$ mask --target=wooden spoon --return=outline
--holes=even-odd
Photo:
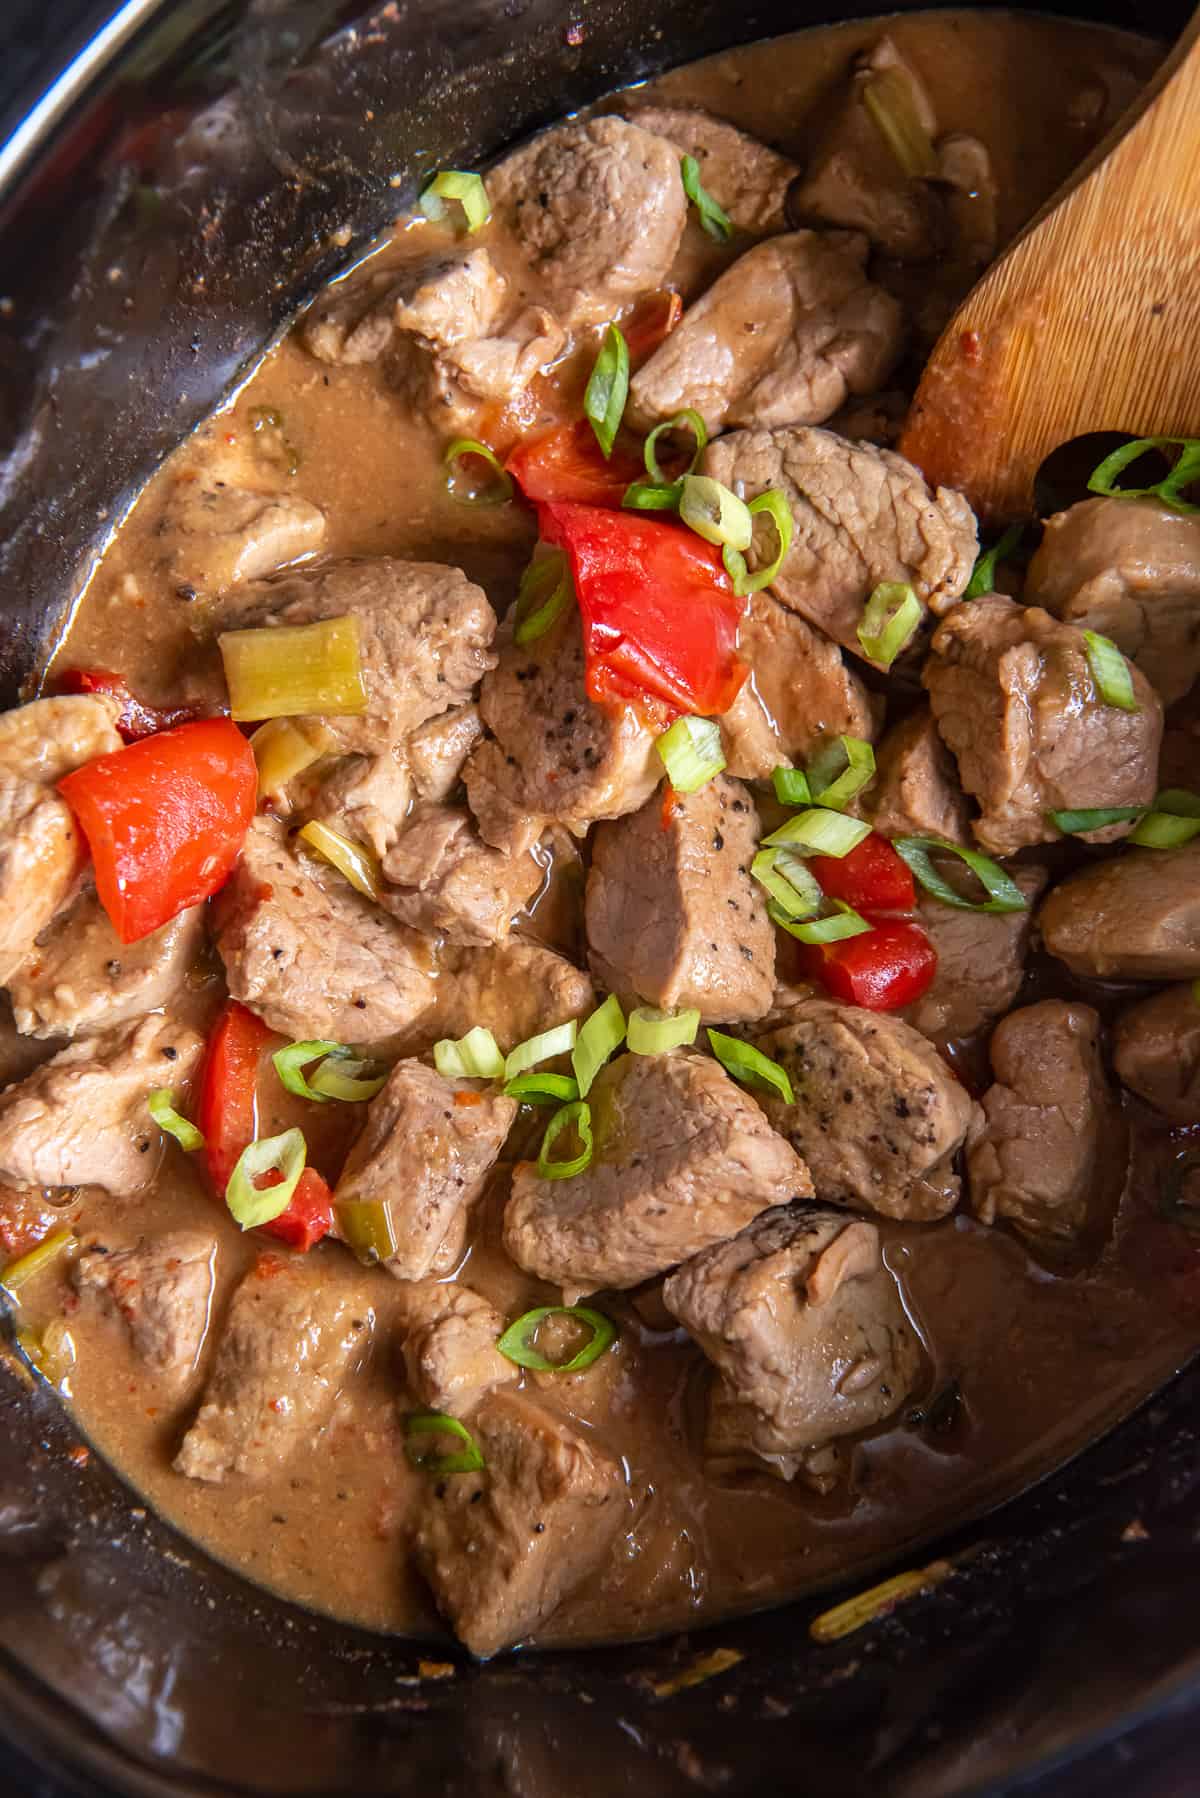
[[[1161,69],[1106,139],[982,278],[947,325],[926,366],[899,447],[934,483],[961,489],[982,519],[999,525],[1031,514],[1035,472],[1051,449],[1086,432],[1108,430],[1141,435],[1200,435],[1200,10]]]

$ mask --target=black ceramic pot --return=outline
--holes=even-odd
[[[1065,1472],[942,1545],[956,1575],[870,1630],[823,1649],[808,1639],[809,1602],[697,1636],[598,1652],[511,1657],[422,1680],[419,1649],[335,1626],[249,1590],[149,1517],[95,1459],[85,1465],[56,1402],[6,1363],[0,1372],[0,1788],[10,1798],[151,1794],[612,1798],[617,1794],[876,1794],[928,1798],[980,1792],[1161,1798],[1199,1791],[1193,1705],[1200,1703],[1200,1459],[1195,1432],[1200,1377],[1191,1371]],[[4,0],[0,42],[0,179],[0,698],[11,701],[123,501],[323,278],[395,211],[421,168],[470,163],[600,92],[729,44],[867,10],[843,0],[396,0],[367,12],[329,0],[128,0],[122,8],[79,0]],[[652,1686],[716,1646],[744,1656],[717,1681],[662,1698]],[[1148,20],[1134,0],[1059,9],[1145,30]],[[1152,23],[1166,37],[1180,28],[1186,7],[1162,7]]]

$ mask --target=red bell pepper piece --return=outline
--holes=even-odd
[[[128,744],[196,719],[200,714],[193,708],[164,709],[147,706],[133,694],[121,676],[108,670],[90,669],[72,669],[64,672],[56,682],[57,692],[64,694],[107,694],[117,699],[122,709],[115,725],[123,740]]]
[[[937,967],[937,953],[926,934],[918,925],[895,921],[878,924],[871,932],[826,945],[802,945],[799,963],[804,977],[820,982],[836,999],[871,1011],[892,1011],[918,1000],[931,984]]]
[[[672,289],[659,289],[639,301],[620,326],[625,337],[631,364],[636,369],[665,341],[681,320],[683,311],[683,301],[680,293]]]
[[[333,1223],[333,1198],[331,1190],[320,1174],[313,1167],[305,1167],[286,1211],[260,1228],[266,1233],[282,1241],[294,1250],[306,1253],[329,1232]],[[259,1183],[263,1188],[277,1183],[282,1176],[267,1177]]]
[[[818,856],[809,858],[806,864],[827,896],[844,901],[865,917],[913,911],[916,903],[913,875],[889,840],[873,831],[844,857]]]
[[[225,883],[238,857],[257,804],[257,770],[250,744],[230,719],[209,719],[182,725],[97,759],[58,782],[91,848],[98,897],[123,943],[138,941],[189,906],[209,898]]]
[[[539,507],[542,538],[567,552],[584,630],[587,693],[597,703],[654,701],[676,713],[718,717],[732,705],[749,671],[736,653],[738,629],[745,602],[734,595],[718,549],[679,524],[577,504],[547,504]]]
[[[517,445],[504,466],[531,502],[570,501],[618,508],[630,483],[646,478],[642,461],[618,442],[610,459],[605,459],[590,423],[586,420],[559,426]]]

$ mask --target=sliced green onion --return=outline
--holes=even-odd
[[[473,1436],[459,1420],[443,1412],[411,1414],[404,1419],[407,1458],[415,1469],[437,1476],[482,1470],[485,1465],[484,1458]],[[449,1453],[438,1454],[431,1445],[423,1446],[420,1438],[450,1436],[465,1445],[462,1449]]]
[[[507,1082],[545,1061],[573,1050],[578,1037],[578,1024],[574,1018],[523,1041],[511,1050],[504,1061],[503,1076]]]
[[[446,469],[446,490],[451,497],[463,504],[488,508],[509,503],[514,497],[514,482],[490,447],[478,440],[459,438],[450,443],[444,453],[443,462]],[[475,457],[487,464],[494,477],[486,486],[462,485],[470,479],[459,465],[466,457]]]
[[[597,1073],[626,1039],[626,1021],[616,994],[610,994],[581,1026],[572,1054],[572,1063],[581,1098],[586,1098]]]
[[[904,174],[913,179],[929,179],[938,175],[938,162],[932,141],[919,116],[910,79],[898,67],[886,67],[873,72],[861,87],[863,104]]]
[[[1009,527],[991,548],[980,554],[962,596],[964,600],[972,600],[994,591],[995,572],[998,563],[1008,557],[1020,543],[1024,530],[1024,525],[1016,524]]]
[[[553,1180],[570,1178],[582,1173],[590,1165],[593,1154],[593,1141],[590,1106],[583,1099],[564,1104],[548,1123],[536,1164],[539,1178]],[[568,1129],[574,1130],[582,1146],[578,1154],[566,1160],[553,1159],[550,1153],[558,1136]]]
[[[556,1105],[573,1102],[579,1098],[578,1085],[574,1078],[565,1075],[544,1072],[522,1074],[507,1082],[503,1090],[505,1095],[525,1103],[539,1105]]]
[[[763,513],[769,515],[775,526],[778,542],[776,556],[751,576],[744,557],[739,548],[727,543],[723,546],[723,564],[731,579],[736,597],[746,597],[770,585],[778,575],[790,549],[794,529],[793,514],[782,491],[770,489],[748,503],[747,510],[751,517]]]
[[[778,766],[772,771],[772,780],[775,796],[781,804],[792,806],[806,806],[811,804],[812,797],[806,774],[802,770]]]
[[[1178,848],[1200,833],[1200,797],[1183,789],[1166,789],[1158,794],[1153,807],[1129,835],[1127,841],[1138,846],[1160,849]]]
[[[762,885],[779,911],[789,920],[814,915],[821,906],[823,895],[820,886],[799,856],[784,848],[767,848],[759,851],[752,860],[750,870],[752,877]]]
[[[814,804],[827,809],[842,810],[872,779],[876,770],[874,750],[868,741],[843,734],[822,750],[808,768],[808,778]]]
[[[705,188],[700,179],[700,167],[698,159],[686,153],[681,159],[681,175],[684,191],[688,200],[696,209],[698,220],[706,234],[720,242],[727,242],[733,235],[733,224],[724,210]]]
[[[243,1151],[228,1182],[225,1198],[230,1213],[243,1231],[269,1223],[286,1211],[306,1166],[307,1154],[305,1138],[300,1128],[293,1128],[276,1136],[255,1141]],[[260,1190],[255,1182],[275,1170],[282,1174],[281,1182]]]
[[[588,382],[584,397],[584,411],[592,426],[605,458],[609,459],[624,413],[628,396],[630,364],[627,343],[620,329],[610,323]]]
[[[337,869],[355,890],[365,897],[378,902],[382,892],[378,862],[372,851],[322,822],[313,819],[299,830],[298,836],[324,860]]]
[[[520,1367],[541,1372],[573,1373],[590,1366],[604,1353],[617,1337],[617,1327],[606,1315],[582,1306],[547,1306],[534,1309],[517,1318],[497,1340],[496,1347],[501,1354]],[[566,1362],[553,1362],[543,1355],[532,1345],[538,1328],[547,1317],[565,1317],[591,1330],[590,1339]]]
[[[655,747],[665,767],[670,784],[675,792],[685,794],[696,791],[722,772],[726,766],[718,723],[711,719],[684,715],[655,740]]]
[[[340,1235],[360,1261],[368,1265],[386,1261],[395,1255],[398,1245],[393,1225],[390,1206],[387,1201],[375,1199],[346,1199],[335,1202],[335,1215]]]
[[[698,412],[689,407],[656,426],[648,435],[643,445],[643,460],[651,482],[662,489],[679,483],[670,481],[660,468],[655,451],[655,445],[662,434],[684,430],[690,431],[694,439],[693,453],[684,474],[693,473],[707,444],[708,436],[704,421]]]
[[[33,1248],[7,1265],[0,1273],[0,1284],[10,1295],[15,1296],[26,1283],[52,1264],[76,1242],[75,1234],[70,1229],[62,1229],[48,1236]]]
[[[1191,990],[1193,1001],[1200,1006],[1200,978],[1191,982]]]
[[[1028,910],[1028,901],[1013,879],[993,860],[980,852],[934,837],[911,836],[894,839],[893,846],[922,887],[940,901],[959,909],[990,913],[1013,913]],[[958,857],[974,873],[988,893],[988,899],[980,903],[964,897],[938,873],[931,859],[931,853],[947,853]]]
[[[834,898],[831,902],[834,909],[830,915],[806,921],[795,921],[787,916],[779,906],[770,903],[767,910],[773,921],[800,941],[809,944],[824,944],[848,939],[871,931],[874,927],[847,903]]]
[[[740,551],[748,550],[753,536],[753,523],[749,507],[721,482],[710,476],[690,474],[683,477],[679,501],[679,514],[684,523],[705,541],[715,545],[729,545]]]
[[[298,626],[263,627],[219,633],[218,641],[230,700],[230,714],[237,723],[313,713],[327,715],[360,715],[367,710],[368,698],[361,662],[359,620],[352,614]]]
[[[200,1149],[205,1145],[205,1137],[195,1124],[181,1115],[174,1107],[175,1094],[173,1089],[161,1088],[150,1091],[147,1101],[148,1109],[153,1120],[164,1132],[174,1138],[185,1151],[190,1152]]]
[[[1059,831],[1066,835],[1079,835],[1106,828],[1112,824],[1142,818],[1147,808],[1143,807],[1088,808],[1073,810],[1051,810],[1045,814]]]
[[[293,1043],[275,1052],[272,1059],[278,1077],[285,1090],[294,1095],[310,1101],[319,1097],[310,1086],[302,1071],[305,1066],[335,1052],[348,1053],[339,1042],[325,1040],[307,1040]]]
[[[1200,508],[1179,496],[1182,489],[1200,479],[1200,439],[1176,437],[1152,437],[1135,440],[1115,450],[1097,466],[1087,484],[1089,491],[1110,497],[1131,498],[1153,497],[1173,509],[1184,512],[1195,512]],[[1131,464],[1148,452],[1176,446],[1182,452],[1168,474],[1156,485],[1139,489],[1122,488],[1116,485],[1117,477]]]
[[[491,218],[491,206],[483,180],[476,172],[445,169],[436,173],[422,188],[418,201],[419,210],[431,221],[441,221],[447,215],[447,202],[456,202],[461,206],[469,235],[477,232]]]
[[[1127,661],[1115,644],[1108,638],[1090,630],[1084,630],[1085,651],[1090,670],[1103,703],[1128,712],[1135,712],[1140,709],[1134,694],[1132,679]]]
[[[707,1033],[713,1054],[730,1075],[741,1084],[778,1093],[789,1105],[794,1102],[793,1090],[786,1070],[779,1064],[748,1043],[710,1028]]]
[[[627,1030],[627,1046],[631,1053],[645,1056],[662,1054],[679,1047],[693,1044],[700,1026],[700,1011],[694,1008],[672,1013],[645,1006],[635,1008],[629,1016]]]
[[[529,563],[521,577],[515,612],[514,643],[522,646],[539,639],[551,628],[573,599],[573,586],[565,554],[556,550],[547,555],[536,557]]]
[[[492,1032],[484,1027],[476,1026],[460,1039],[442,1039],[435,1043],[433,1052],[436,1071],[445,1078],[469,1078],[492,1079],[503,1078],[505,1071],[505,1059]]]
[[[814,809],[797,814],[763,840],[763,847],[790,847],[805,853],[843,858],[870,834],[870,823],[849,817],[842,813],[819,809]]]
[[[323,1061],[310,1078],[309,1084],[314,1097],[350,1103],[362,1103],[374,1098],[388,1082],[389,1070],[386,1064],[372,1059],[355,1059],[348,1050],[338,1054],[332,1054]]]
[[[682,491],[682,478],[673,484],[663,485],[640,481],[632,483],[626,490],[621,503],[624,508],[652,511],[672,511],[677,510]]]
[[[869,599],[856,633],[865,655],[882,668],[890,668],[895,659],[908,644],[921,623],[924,610],[913,588],[905,583],[885,582],[876,586]]]

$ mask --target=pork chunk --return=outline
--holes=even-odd
[[[181,1475],[220,1484],[233,1474],[255,1482],[270,1478],[300,1450],[312,1451],[331,1414],[343,1381],[358,1365],[369,1343],[374,1317],[371,1307],[323,1277],[320,1265],[266,1255],[237,1286],[222,1325],[217,1354],[197,1416],[185,1436],[173,1466]]]
[[[784,1066],[792,1084],[794,1103],[772,1094],[761,1099],[765,1114],[808,1164],[821,1201],[913,1221],[925,1221],[945,1215],[957,1204],[960,1182],[951,1164],[977,1111],[966,1092],[924,1036],[898,1018],[815,999],[795,1010],[788,1025],[759,1039],[757,1047]]]
[[[322,361],[334,364],[358,364],[377,361],[403,332],[415,336],[431,350],[451,350],[486,335],[499,321],[506,305],[508,284],[485,247],[477,247],[460,256],[418,260],[397,270],[353,274],[329,287],[305,316],[300,333],[307,348]]]
[[[888,731],[878,749],[876,779],[864,799],[864,811],[870,815],[874,828],[885,836],[926,835],[964,845],[971,845],[970,810],[959,781],[956,764],[940,735],[928,706],[919,707]]]
[[[776,766],[809,761],[826,741],[843,734],[874,740],[882,707],[847,665],[838,647],[762,590],[750,596],[739,630],[738,652],[751,668],[751,678],[744,684],[733,706],[720,720],[727,769],[731,775],[750,780],[767,780]]]
[[[518,1103],[495,1090],[481,1090],[477,1082],[446,1078],[417,1060],[397,1062],[384,1087],[370,1103],[363,1129],[351,1149],[336,1188],[338,1203],[380,1202],[386,1206],[396,1247],[386,1266],[398,1279],[419,1280],[427,1276],[453,1222],[478,1199],[517,1113]]]
[[[387,910],[402,921],[424,931],[444,933],[451,942],[477,945],[502,941],[509,934],[513,918],[541,888],[546,870],[534,853],[506,854],[481,842],[467,808],[434,805],[416,811],[383,861],[383,872],[388,883],[382,900]]]
[[[765,1208],[813,1194],[808,1170],[788,1144],[767,1125],[760,1110],[713,1059],[697,1055],[628,1056],[607,1064],[589,1091],[595,1152],[588,1169],[568,1180],[541,1180],[533,1163],[517,1166],[504,1224],[504,1245],[517,1264],[575,1295],[604,1288],[629,1289],[737,1233]]]
[[[862,236],[804,231],[773,238],[749,250],[721,275],[635,375],[630,386],[631,418],[645,429],[688,408],[700,414],[711,436],[728,427],[764,428],[824,422],[851,396],[878,390],[894,366],[902,346],[903,324],[899,303],[865,274],[867,243]]]
[[[1037,1244],[1074,1244],[1108,1216],[1124,1170],[1124,1131],[1100,1060],[1100,1016],[1088,1005],[1050,1000],[1011,1012],[996,1028],[989,1048],[995,1083],[985,1094],[967,1140],[967,1173],[972,1210],[985,1224],[1006,1221]]]
[[[359,894],[331,867],[291,845],[278,821],[260,815],[246,836],[240,861],[220,901],[216,942],[231,994],[260,1015],[275,1030],[296,1040],[322,1038],[349,1043],[365,1043],[410,1030],[433,1006],[435,995],[431,945]]]
[[[1046,813],[1058,809],[1148,806],[1155,796],[1162,727],[1162,706],[1140,670],[1131,667],[1137,711],[1126,711],[1103,701],[1090,671],[1082,629],[1060,623],[1045,612],[993,593],[955,608],[936,630],[923,675],[939,733],[955,756],[963,786],[978,802],[981,815],[973,823],[974,836],[985,849],[1002,856],[1061,835]],[[1123,822],[1089,834],[1089,841],[1111,841],[1128,833],[1133,823]]]
[[[85,1243],[71,1273],[79,1298],[122,1320],[136,1355],[148,1370],[174,1384],[183,1384],[195,1369],[208,1324],[213,1288],[213,1267],[217,1244],[214,1235],[203,1231],[179,1230],[142,1238],[124,1248],[101,1239]]]
[[[148,1092],[160,1087],[183,1088],[200,1059],[203,1043],[197,1032],[160,1016],[151,1016],[68,1045],[24,1080],[0,1093],[0,1181],[15,1185],[58,1187],[93,1184],[121,1197],[137,1194],[152,1181],[161,1158],[162,1136],[145,1107]]]
[[[737,431],[708,444],[701,469],[749,500],[774,487],[784,493],[793,516],[794,534],[788,556],[770,588],[776,598],[858,656],[864,654],[856,633],[867,600],[879,582],[906,582],[936,615],[945,612],[961,594],[970,577],[978,551],[975,520],[963,496],[946,488],[930,490],[917,468],[895,453],[864,442],[852,443],[828,431],[801,427],[790,429]],[[754,568],[765,558],[753,547],[746,560]]]
[[[408,1390],[422,1406],[457,1417],[466,1417],[489,1391],[518,1379],[521,1370],[496,1349],[496,1342],[505,1330],[505,1320],[487,1300],[469,1288],[454,1281],[417,1281],[404,1286],[403,1351]]]
[[[956,908],[922,892],[918,896],[919,921],[936,950],[938,961],[933,981],[922,996],[904,1012],[908,1022],[936,1042],[972,1035],[1008,1010],[1017,997],[1022,984],[1036,904],[1046,881],[1045,871],[1036,867],[1014,867],[1008,871],[1027,899],[1027,911],[988,913]],[[956,879],[948,867],[941,870],[952,883]]]
[[[17,1029],[37,1037],[86,1035],[130,1021],[170,1004],[200,951],[204,938],[204,915],[202,906],[189,908],[146,937],[128,946],[120,941],[92,887],[88,886],[42,933],[31,954],[8,984]]]
[[[583,1020],[595,1007],[595,993],[590,977],[566,959],[543,946],[514,936],[490,948],[452,948],[444,954],[431,1033],[456,1039],[477,1025],[489,1029],[506,1052],[524,1040],[571,1019]]]
[[[570,122],[543,133],[502,161],[487,177],[489,196],[499,217],[511,226],[545,304],[569,328],[608,320],[641,295],[665,284],[682,237],[687,209],[677,149],[664,139],[614,116]]]
[[[765,1212],[736,1237],[701,1254],[670,1275],[662,1288],[665,1307],[694,1337],[719,1372],[730,1395],[754,1415],[754,1437],[767,1457],[797,1459],[833,1440],[874,1427],[902,1404],[915,1383],[920,1363],[919,1343],[904,1311],[894,1279],[884,1265],[876,1226],[832,1210],[790,1206]]]
[[[164,511],[157,544],[171,581],[192,594],[219,595],[246,582],[257,580],[319,551],[325,538],[326,517],[318,507],[298,496],[276,491],[262,491],[231,485],[223,480],[199,478],[176,487]]]
[[[795,163],[736,127],[702,110],[687,107],[643,106],[631,114],[632,123],[668,141],[683,155],[690,155],[698,162],[702,186],[726,213],[737,230],[758,237],[786,231],[785,203],[789,185],[799,172]]]
[[[688,796],[680,796],[667,817],[654,796],[635,815],[596,827],[586,891],[585,919],[592,967],[602,985],[664,1009],[699,1008],[703,1020],[716,1023],[760,1019],[773,1002],[775,945],[763,891],[748,873],[761,828],[750,790],[728,776],[719,776]]]
[[[585,693],[582,627],[573,606],[543,637],[525,647],[506,642],[497,668],[484,679],[479,703],[481,716],[492,735],[475,747],[464,768],[468,798],[485,841],[511,854],[529,849],[552,821],[582,836],[592,822],[636,811],[659,783],[663,766],[654,749],[655,734],[630,707],[614,710],[593,705]]]
[[[472,703],[454,708],[432,719],[411,734],[406,744],[406,756],[418,797],[425,802],[445,801],[460,782],[468,755],[484,732],[477,705]]]
[[[1039,913],[1038,926],[1045,948],[1076,974],[1093,977],[1139,980],[1184,980],[1200,976],[1200,838],[1175,851],[1128,849],[1063,881],[1050,892]]]
[[[1114,1030],[1114,1065],[1121,1082],[1174,1124],[1188,1126],[1200,1122],[1200,1005],[1190,983],[1170,987],[1128,1008],[1120,1017]]]
[[[1153,502],[1099,497],[1082,502],[1047,520],[1040,545],[1028,568],[1024,597],[1060,619],[1107,635],[1142,671],[1167,707],[1183,696],[1200,674],[1200,518]]]

